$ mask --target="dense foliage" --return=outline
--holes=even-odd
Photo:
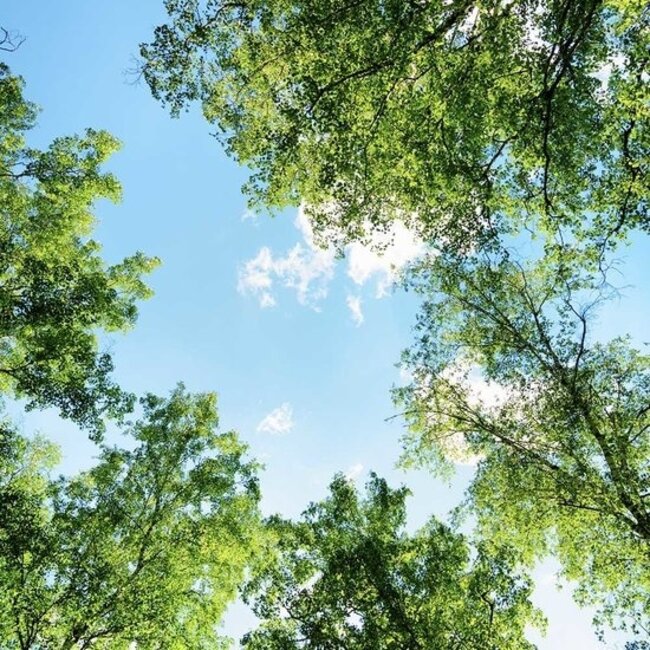
[[[215,630],[258,546],[260,534],[256,466],[244,458],[246,449],[233,432],[218,433],[215,395],[189,395],[180,387],[166,400],[150,395],[142,400],[143,418],[127,432],[135,446],[129,449],[103,446],[98,463],[92,469],[70,478],[51,479],[49,471],[57,454],[51,445],[41,439],[27,440],[5,423],[0,432],[1,455],[0,460],[0,646],[25,650],[49,648],[141,648],[205,649],[227,647]]]
[[[578,581],[580,602],[599,605],[608,624],[623,616],[635,628],[650,621],[649,593],[650,521],[650,358],[633,349],[625,338],[601,344],[591,336],[595,308],[611,288],[571,272],[561,275],[556,264],[517,262],[512,255],[484,255],[471,258],[443,255],[422,265],[412,281],[426,297],[418,322],[418,338],[404,358],[415,379],[410,386],[395,393],[411,426],[406,442],[408,462],[445,469],[451,461],[481,461],[467,498],[478,520],[478,533],[494,542],[512,544],[531,561],[550,552],[557,553],[567,577]]]
[[[154,96],[168,105],[174,115],[193,101],[201,101],[206,118],[218,126],[227,150],[255,171],[248,188],[254,199],[266,206],[307,203],[318,235],[356,241],[369,228],[382,228],[392,219],[402,219],[426,238],[464,249],[497,229],[515,230],[524,225],[563,227],[588,235],[604,246],[633,226],[647,227],[648,208],[647,189],[650,146],[648,61],[650,10],[644,0],[461,0],[446,2],[431,0],[235,0],[166,0],[170,21],[156,29],[154,39],[141,47],[142,72]]]
[[[23,98],[23,82],[0,63],[0,392],[26,398],[29,408],[53,406],[99,438],[103,430],[102,415],[117,416],[131,409],[134,398],[119,388],[111,379],[113,365],[110,355],[99,350],[98,333],[128,329],[137,319],[136,301],[151,295],[141,277],[156,267],[157,261],[138,253],[112,266],[107,266],[99,255],[100,245],[90,238],[95,219],[90,209],[99,198],[119,199],[120,183],[110,174],[102,172],[101,166],[118,147],[117,141],[106,132],[89,130],[84,135],[58,138],[44,152],[26,145],[27,132],[34,126],[37,110]]]
[[[330,497],[312,505],[295,524],[275,517],[270,524],[278,539],[278,553],[274,562],[248,586],[248,597],[255,600],[254,610],[261,620],[260,628],[245,637],[242,645],[251,650],[344,648],[348,650],[421,650],[434,648],[461,649],[528,649],[534,647],[524,638],[524,626],[542,622],[529,600],[531,582],[512,570],[509,554],[491,555],[481,548],[476,558],[470,561],[470,549],[464,538],[433,518],[412,536],[406,532],[405,489],[390,489],[384,480],[372,475],[365,496],[360,498],[353,485],[340,475],[330,484]]]

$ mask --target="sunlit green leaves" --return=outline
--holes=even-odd
[[[225,648],[216,628],[228,604],[233,600],[246,567],[253,565],[262,541],[258,509],[257,466],[245,458],[246,448],[233,432],[219,433],[215,395],[189,395],[180,387],[167,400],[148,395],[143,401],[143,417],[128,433],[134,444],[127,448],[103,447],[97,466],[75,477],[52,480],[48,475],[49,447],[38,441],[29,442],[9,429],[2,437],[6,452],[0,464],[0,494],[3,516],[0,526],[0,577],[3,587],[0,597],[0,641],[4,647],[49,648],[95,647],[128,650],[135,642],[138,648]]]
[[[490,553],[488,547],[479,548],[477,557],[470,562],[470,549],[464,538],[434,519],[413,535],[405,532],[406,515],[405,502],[408,490],[389,488],[386,482],[372,475],[365,495],[360,497],[352,484],[339,475],[330,486],[331,495],[324,501],[312,505],[295,524],[275,517],[269,523],[278,538],[278,557],[248,585],[247,594],[262,622],[260,627],[245,637],[244,647],[252,649],[331,648],[361,649],[490,648],[533,648],[524,638],[524,626],[543,622],[529,600],[530,582],[511,569],[515,556],[508,552]]]
[[[253,176],[247,187],[254,201],[268,207],[307,203],[318,235],[343,241],[359,239],[393,219],[403,220],[428,240],[463,250],[500,231],[515,232],[525,225],[552,232],[559,228],[607,247],[635,226],[647,227],[648,111],[647,55],[650,14],[646,3],[588,0],[406,2],[402,0],[337,3],[326,0],[243,0],[239,2],[177,0],[166,3],[170,22],[157,28],[152,42],[141,46],[142,72],[153,94],[177,114],[191,102],[201,101],[207,119],[218,126],[221,140],[235,157],[252,168]]]
[[[131,409],[134,399],[114,384],[110,377],[113,367],[111,356],[100,351],[98,333],[128,329],[137,318],[136,302],[152,294],[141,278],[156,267],[158,260],[137,253],[112,266],[106,265],[99,255],[101,246],[90,238],[96,220],[91,210],[98,199],[119,200],[121,187],[115,177],[102,171],[101,166],[120,145],[111,135],[102,131],[87,130],[84,135],[58,138],[44,152],[28,147],[25,142],[27,132],[33,125],[37,110],[22,98],[22,80],[12,75],[4,64],[0,69],[0,391],[28,399],[28,408],[56,406],[62,415],[89,429],[98,438],[103,430],[102,416],[120,416]]]
[[[647,558],[650,551],[650,427],[648,399],[650,392],[650,359],[632,348],[625,338],[603,344],[592,339],[594,310],[609,290],[605,281],[558,273],[558,265],[545,261],[518,263],[509,255],[486,255],[470,258],[442,255],[423,264],[414,282],[426,297],[419,319],[418,340],[404,358],[414,377],[413,384],[395,393],[411,426],[405,439],[407,462],[445,469],[459,460],[459,448],[479,466],[469,491],[467,505],[478,520],[478,534],[499,544],[512,544],[530,563],[552,551],[561,560],[564,576],[579,582],[578,601],[598,605],[605,622],[646,626],[650,616],[646,597],[650,584]]]

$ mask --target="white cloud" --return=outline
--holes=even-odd
[[[351,313],[352,320],[358,328],[364,321],[364,317],[361,306],[361,299],[352,295],[348,295],[346,299],[346,303]]]
[[[597,71],[590,76],[598,80],[601,84],[601,91],[607,91],[611,75],[613,71],[624,71],[627,65],[627,60],[625,56],[620,53],[615,54],[610,60]]]
[[[476,467],[483,458],[483,456],[472,452],[462,433],[456,432],[441,441],[441,447],[444,451],[446,458],[458,466]]]
[[[542,574],[537,581],[539,585],[547,587],[552,586],[558,586],[559,581],[558,576],[554,573],[548,572]]]
[[[464,359],[460,359],[445,368],[441,375],[452,382],[464,387],[467,392],[468,403],[473,407],[480,407],[490,410],[495,410],[503,406],[509,396],[508,390],[503,386],[484,377],[479,367]]]
[[[394,222],[388,232],[375,235],[368,246],[355,242],[347,247],[346,252],[348,263],[347,274],[357,285],[362,286],[372,278],[376,279],[376,297],[380,298],[386,295],[402,269],[409,263],[425,253],[425,243],[401,222]]]
[[[349,481],[353,481],[360,477],[364,469],[364,465],[360,463],[356,463],[348,468],[345,474],[345,478]]]
[[[276,301],[274,297],[270,293],[266,292],[262,292],[259,298],[260,308],[268,308],[272,307],[276,305]]]
[[[399,378],[402,385],[406,385],[411,384],[414,378],[413,374],[407,367],[400,365],[399,368]]]
[[[506,401],[508,397],[507,389],[500,385],[484,378],[477,367],[472,367],[467,371],[465,384],[467,391],[468,404],[473,407],[481,407],[493,411],[501,407]],[[463,434],[456,433],[446,441],[448,457],[458,465],[475,466],[482,460],[483,456],[472,452]]]
[[[335,254],[334,249],[321,249],[314,244],[311,228],[301,209],[294,223],[303,235],[304,242],[295,244],[285,255],[276,257],[268,247],[263,247],[254,258],[244,263],[239,272],[238,291],[243,294],[251,294],[257,297],[261,307],[271,307],[277,303],[272,291],[276,282],[282,286],[295,290],[299,303],[316,308],[319,301],[327,295],[328,286],[334,274]]]
[[[302,204],[298,210],[296,218],[294,222],[295,227],[300,231],[307,245],[311,248],[320,248],[314,244],[314,240],[313,229],[309,220],[309,218]]]
[[[460,388],[465,393],[468,405],[475,408],[480,408],[495,414],[507,402],[509,395],[507,388],[485,378],[478,367],[463,359],[459,359],[445,368],[439,377]],[[463,431],[450,431],[441,437],[437,438],[437,444],[447,459],[457,465],[468,466],[475,466],[482,460],[483,456],[474,452],[468,444]],[[431,389],[431,382],[436,380],[435,376],[425,371],[415,372],[411,378],[416,384],[416,390],[422,398],[426,399]],[[427,416],[434,427],[437,422],[438,416],[432,413]]]
[[[483,377],[478,368],[472,368],[468,376],[469,381],[468,388],[468,397],[469,401],[472,406],[482,406],[488,409],[496,409],[502,406],[508,400],[508,390],[501,385],[493,381],[487,380]]]
[[[352,612],[347,614],[345,620],[347,625],[351,626],[359,630],[363,629],[364,620],[362,616],[356,612]]]
[[[254,293],[271,288],[272,283],[271,274],[273,266],[273,257],[271,251],[268,247],[263,247],[254,258],[246,262],[243,269],[240,272],[238,286],[238,290],[243,293],[250,291]]]
[[[286,287],[295,289],[300,304],[313,306],[327,295],[328,285],[333,276],[335,255],[333,251],[309,248],[305,248],[298,242],[289,252],[286,257],[276,260],[276,273]]]
[[[281,434],[288,433],[294,427],[292,406],[286,402],[279,407],[267,414],[260,422],[257,427],[257,431],[274,434]]]
[[[327,296],[329,287],[334,275],[336,260],[336,251],[333,247],[321,248],[315,244],[313,230],[305,210],[301,207],[294,222],[296,228],[300,233],[302,239],[283,255],[275,255],[269,247],[262,247],[255,257],[245,262],[240,268],[237,287],[240,294],[254,295],[262,308],[276,305],[276,290],[278,286],[294,290],[299,303],[317,310],[320,302]],[[348,276],[359,288],[374,280],[374,292],[377,299],[385,296],[405,265],[424,254],[426,248],[424,242],[401,222],[395,221],[386,232],[374,234],[367,245],[356,243],[348,245],[345,249]],[[352,312],[354,321],[359,325],[363,322],[360,298],[348,296],[347,303]]]

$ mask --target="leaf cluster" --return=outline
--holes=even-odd
[[[120,186],[115,177],[101,167],[118,146],[118,142],[107,132],[88,129],[83,136],[58,137],[44,152],[26,145],[26,135],[33,126],[37,113],[35,106],[23,99],[23,81],[2,64],[0,68],[0,393],[27,399],[27,408],[57,407],[62,415],[88,429],[98,439],[104,430],[103,416],[118,417],[131,410],[135,398],[121,389],[111,379],[113,364],[110,355],[100,350],[99,333],[127,330],[137,318],[136,302],[152,295],[142,278],[156,267],[159,261],[139,252],[109,267],[99,255],[101,246],[90,237],[96,220],[91,209],[98,199],[119,200]]]
[[[460,251],[505,232],[518,232],[524,225],[544,229],[561,227],[606,247],[636,226],[647,227],[649,148],[648,58],[650,11],[642,0],[460,0],[456,2],[352,0],[344,3],[327,0],[167,0],[169,22],[156,28],[152,42],[141,45],[142,73],[154,96],[169,106],[173,116],[197,100],[231,155],[254,170],[247,188],[253,202],[267,208],[305,203],[321,241],[355,242],[400,219],[427,240]]]
[[[245,592],[262,624],[242,640],[245,648],[389,649],[460,648],[533,648],[523,637],[526,625],[543,623],[530,601],[531,582],[512,568],[516,556],[503,550],[492,554],[487,547],[480,547],[474,558],[465,539],[434,518],[413,535],[406,532],[405,488],[393,489],[375,475],[371,475],[364,495],[359,495],[353,485],[340,475],[331,482],[329,498],[311,505],[296,523],[273,517],[268,524],[277,537],[278,553],[266,569],[249,582]]]
[[[143,416],[127,433],[131,442],[128,448],[103,446],[96,466],[72,478],[50,476],[53,448],[44,441],[29,441],[5,425],[2,434],[3,455],[0,464],[0,499],[3,515],[0,525],[0,577],[3,587],[0,597],[0,644],[22,650],[48,648],[156,648],[226,648],[226,642],[215,629],[261,542],[256,465],[245,458],[246,448],[233,432],[218,433],[215,394],[190,395],[180,386],[166,400],[150,395],[142,400]]]

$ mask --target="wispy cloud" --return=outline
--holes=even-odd
[[[300,304],[316,308],[321,300],[326,297],[329,283],[334,276],[335,254],[334,249],[321,249],[314,244],[311,226],[301,209],[295,222],[296,226],[303,236],[303,241],[295,244],[285,255],[275,256],[268,247],[263,247],[254,258],[244,263],[239,272],[238,289],[239,293],[255,295],[261,307],[271,307],[277,303],[272,291],[277,284],[295,291]]]
[[[260,432],[275,434],[282,434],[290,432],[294,426],[293,417],[293,413],[291,405],[286,401],[279,407],[267,414],[260,422],[257,427],[257,431]]]
[[[348,246],[346,250],[347,266],[347,274],[359,287],[372,280],[376,281],[375,290],[376,298],[384,297],[397,278],[399,273],[406,265],[425,253],[425,243],[411,231],[402,222],[395,222],[387,232],[375,235],[369,245],[354,243]]]
[[[268,247],[263,247],[259,252],[255,258],[247,261],[242,269],[240,269],[237,289],[240,293],[245,294],[249,293],[254,295],[258,298],[260,306],[264,308],[274,306],[276,302],[271,292],[273,281],[272,277],[273,261],[273,257],[271,251]]]
[[[241,217],[241,221],[247,221],[249,220],[255,222],[257,221],[258,217],[257,213],[249,209],[246,209],[243,213]]]
[[[276,291],[278,287],[285,287],[295,291],[298,302],[318,311],[320,302],[327,296],[330,284],[335,275],[336,253],[334,247],[322,248],[315,244],[313,231],[305,210],[300,208],[294,224],[302,239],[283,255],[277,255],[268,247],[262,247],[254,257],[247,261],[240,267],[237,287],[240,294],[254,295],[263,309],[277,305]],[[373,235],[368,244],[354,243],[345,247],[346,272],[349,279],[360,289],[369,284],[373,285],[375,298],[385,297],[404,267],[425,253],[426,249],[424,242],[401,222],[395,221],[387,231]],[[364,322],[360,297],[348,295],[346,301],[357,327]]]
[[[350,311],[352,319],[356,326],[359,327],[364,321],[364,317],[361,306],[361,299],[352,295],[348,295],[346,299],[346,303]]]
[[[276,301],[274,297],[270,293],[266,292],[262,292],[259,298],[260,308],[268,308],[276,306]]]
[[[442,379],[457,387],[465,394],[469,405],[497,414],[499,409],[507,402],[509,394],[505,387],[487,379],[482,375],[479,368],[466,359],[460,359],[445,368],[440,375]],[[447,459],[457,465],[476,466],[484,457],[480,454],[475,453],[467,441],[464,432],[457,431],[440,438],[437,443]],[[436,377],[421,369],[411,376],[409,382],[414,382],[414,389],[425,399],[429,393],[431,381]],[[436,416],[430,413],[427,417],[431,424],[435,424]],[[409,368],[403,369],[408,372]]]

